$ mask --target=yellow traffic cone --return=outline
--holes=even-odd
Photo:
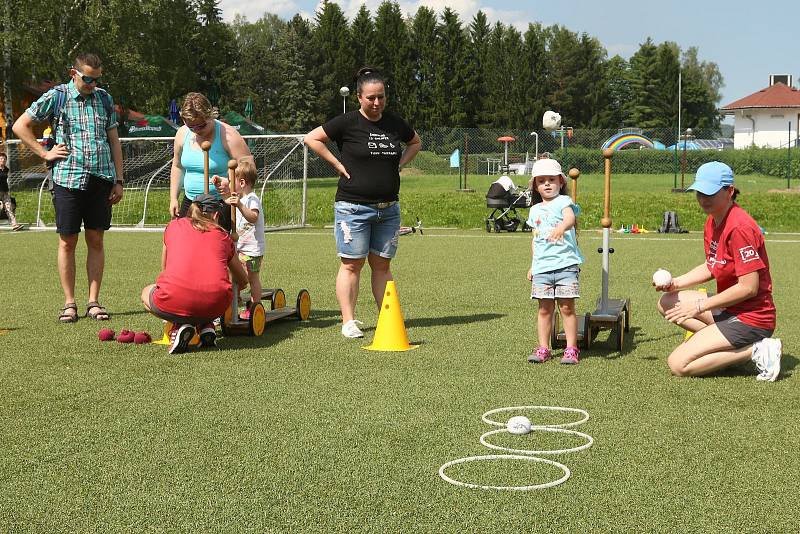
[[[170,345],[169,334],[173,327],[173,323],[169,321],[163,321],[164,325],[163,330],[163,335],[161,339],[152,342],[153,344],[166,345]],[[200,339],[196,329],[195,328],[195,334],[188,345],[192,346],[196,346],[200,344]]]
[[[688,340],[693,334],[695,332],[687,331],[685,334],[684,341]],[[705,294],[707,294],[707,288],[699,288],[699,291]]]
[[[409,343],[399,303],[395,282],[387,281],[378,321],[372,344],[361,348],[376,351],[405,351],[415,349],[420,345],[413,345]]]

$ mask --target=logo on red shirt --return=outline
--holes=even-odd
[[[757,251],[754,247],[750,245],[751,246],[746,246],[739,249],[739,253],[742,261],[744,263],[760,259]]]

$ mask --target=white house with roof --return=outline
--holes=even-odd
[[[798,142],[800,129],[800,90],[793,87],[791,75],[771,75],[769,86],[754,93],[731,103],[721,108],[722,114],[734,116],[734,149],[753,147],[784,148],[788,146],[800,146]]]

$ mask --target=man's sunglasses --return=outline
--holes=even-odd
[[[86,76],[76,69],[73,68],[77,74],[81,77],[82,81],[87,84],[91,84],[94,83],[99,84],[101,80],[100,76],[96,77]]]

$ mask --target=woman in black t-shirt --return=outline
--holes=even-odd
[[[400,222],[398,198],[400,182],[400,169],[414,158],[421,148],[419,136],[398,114],[384,111],[386,101],[385,82],[379,73],[365,66],[356,73],[356,91],[360,106],[358,110],[339,115],[307,134],[304,140],[306,145],[332,166],[340,176],[334,204],[336,246],[341,262],[336,281],[336,292],[343,319],[342,334],[350,338],[363,337],[355,313],[361,271],[367,258],[371,269],[371,287],[376,302],[380,308],[386,282],[393,279],[389,265],[396,252]],[[342,158],[338,160],[325,144],[335,140]]]

